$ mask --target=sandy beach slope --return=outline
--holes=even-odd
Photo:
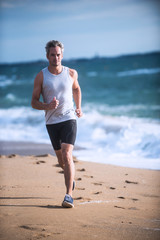
[[[34,240],[38,239],[55,240],[96,240],[156,240],[160,239],[160,212],[159,208],[160,200],[160,172],[156,171],[128,168],[93,163],[83,162],[75,159],[76,175],[76,188],[73,195],[75,207],[72,209],[65,209],[60,206],[62,202],[65,194],[64,179],[63,173],[57,164],[56,158],[50,154],[35,156],[23,156],[17,155],[1,156],[0,161],[0,239],[3,240]]]

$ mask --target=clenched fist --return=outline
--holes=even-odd
[[[50,102],[48,106],[48,110],[56,109],[57,108],[59,104],[59,100],[55,99],[57,98],[55,96],[51,102]]]
[[[83,113],[82,113],[81,109],[76,109],[75,111],[78,118],[82,117]]]

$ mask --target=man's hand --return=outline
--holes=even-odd
[[[75,111],[78,118],[82,117],[83,113],[82,113],[81,109],[76,109]]]
[[[57,109],[57,108],[59,104],[59,100],[55,99],[57,98],[55,96],[51,102],[50,102],[48,106],[48,110]]]

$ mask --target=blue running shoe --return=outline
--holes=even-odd
[[[73,200],[73,199],[70,195],[66,194],[63,202],[62,201],[62,206],[65,208],[73,208],[74,207]]]

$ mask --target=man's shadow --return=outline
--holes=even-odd
[[[39,205],[26,205],[20,204],[22,205],[18,204],[17,205],[15,204],[0,204],[1,207],[38,207],[42,208],[55,209],[63,209],[61,208],[65,209],[61,206],[57,205],[45,205],[47,206]],[[34,197],[0,197],[0,200],[8,200],[12,199],[10,200],[21,199],[26,199],[24,200],[29,199],[50,199],[52,198],[48,198]]]

